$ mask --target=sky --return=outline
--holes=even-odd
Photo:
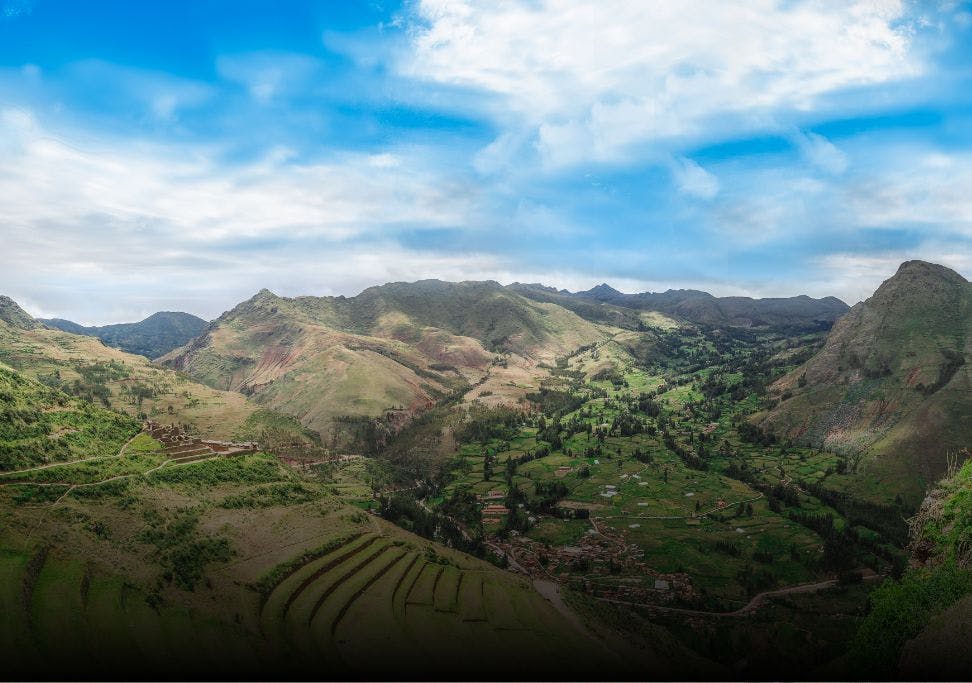
[[[138,320],[158,310],[185,310],[211,319],[265,287],[283,296],[355,294],[370,285],[427,278],[538,282],[579,291],[605,281],[627,292],[696,287],[720,295],[839,297],[851,304],[865,298],[906,259],[930,259],[972,277],[972,3],[946,2],[753,0],[737,1],[428,0],[336,2],[0,0],[0,289],[35,315],[95,324]]]

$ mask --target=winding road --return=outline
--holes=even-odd
[[[744,606],[736,610],[728,612],[720,612],[671,607],[642,603],[638,603],[608,598],[594,597],[599,601],[643,608],[648,610],[659,611],[706,617],[745,617],[757,610],[768,598],[787,595],[818,592],[838,585],[837,578],[825,581],[798,585],[763,592],[756,595]],[[868,570],[860,570],[864,573],[863,580],[867,581],[886,578],[882,575]]]

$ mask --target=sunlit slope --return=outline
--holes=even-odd
[[[530,301],[493,283],[449,283],[426,281],[409,284],[398,283],[367,289],[355,298],[315,297],[281,298],[265,290],[218,318],[199,339],[161,359],[169,367],[177,368],[214,387],[246,393],[267,406],[298,416],[305,425],[326,434],[335,416],[378,416],[389,410],[401,410],[405,416],[429,407],[436,401],[483,379],[500,357],[509,354],[529,372],[576,348],[604,337],[604,332],[575,314],[553,304]]]
[[[70,334],[35,323],[28,325],[14,324],[0,318],[0,361],[26,376],[63,390],[67,393],[136,417],[143,415],[159,422],[191,425],[207,436],[229,437],[237,433],[257,407],[238,393],[214,390],[183,375],[153,364],[145,358],[108,347],[98,338]]]
[[[861,674],[876,678],[897,678],[903,680],[961,680],[966,678],[972,661],[969,645],[972,626],[972,460],[940,481],[924,500],[918,512],[911,520],[911,567],[899,580],[888,581],[872,595],[872,609],[862,623],[853,647],[853,659]]]
[[[907,262],[866,301],[858,305],[836,323],[823,348],[813,358],[777,382],[770,392],[781,402],[756,420],[782,437],[865,457],[857,469],[871,492],[906,493],[913,501],[944,472],[947,455],[972,443],[972,366],[967,362],[972,355],[972,285],[955,272],[941,266],[918,261]]]

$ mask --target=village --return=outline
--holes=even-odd
[[[505,538],[495,535],[490,535],[487,545],[498,555],[505,558],[510,570],[526,574],[529,578],[551,580],[600,599],[655,605],[664,605],[676,600],[683,602],[691,601],[695,594],[690,577],[684,573],[661,573],[648,566],[641,558],[643,554],[637,544],[627,544],[621,533],[591,517],[584,508],[579,517],[590,519],[591,527],[575,544],[557,546],[539,542],[513,529]],[[501,523],[510,510],[502,502],[507,496],[502,490],[493,489],[479,497],[484,524],[494,526]],[[578,508],[565,507],[557,510],[565,517],[578,515]],[[562,477],[561,470],[571,471],[569,467],[560,467],[556,474]],[[530,522],[539,522],[539,517],[530,516]]]

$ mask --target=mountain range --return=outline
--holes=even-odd
[[[158,312],[139,322],[86,327],[71,321],[57,318],[39,319],[40,323],[66,332],[99,338],[107,344],[125,351],[147,357],[151,359],[157,358],[186,343],[201,333],[207,324],[202,318],[183,312]]]
[[[845,678],[858,661],[868,675],[927,671],[934,661],[963,661],[968,595],[970,466],[958,469],[972,439],[972,284],[944,266],[909,260],[869,298],[849,309],[836,299],[722,299],[691,290],[628,296],[603,285],[579,294],[537,285],[427,280],[374,286],[353,297],[283,297],[265,289],[208,323],[182,314],[158,314],[138,325],[94,328],[34,319],[9,298],[0,297],[0,564],[16,591],[0,591],[0,653],[28,672],[64,644],[140,652],[183,665],[197,655],[187,641],[155,636],[210,628],[219,653],[243,642],[268,671],[303,671],[290,646],[337,648],[358,673],[375,672],[375,647],[410,653],[412,633],[428,631],[432,657],[456,657],[449,672],[492,671],[486,641],[529,665],[558,663],[553,672],[579,672],[569,654],[593,670],[724,678],[736,671],[761,679],[786,666],[834,665],[834,670],[807,668],[811,677]],[[155,360],[108,345],[138,339],[142,350],[162,348],[187,331],[184,322],[199,332]],[[664,621],[635,615],[633,604],[672,609]],[[904,570],[909,558],[915,568],[875,590],[873,579]],[[470,555],[511,567],[537,583],[514,577]],[[734,639],[759,645],[741,662]],[[206,657],[225,673],[237,657]],[[682,613],[712,632],[708,638],[680,620]],[[535,654],[541,642],[562,649],[546,658]],[[578,615],[596,638],[572,631]],[[230,458],[213,448],[247,446]],[[905,615],[908,630],[889,627]]]
[[[557,357],[612,336],[607,326],[651,332],[645,314],[656,299],[642,298],[639,310],[599,300],[591,295],[557,292],[539,285],[501,285],[493,281],[452,283],[426,279],[415,283],[392,283],[367,289],[354,297],[279,297],[266,289],[221,316],[190,344],[159,359],[165,366],[184,371],[215,388],[244,392],[265,405],[297,416],[307,426],[326,434],[336,417],[380,415],[391,408],[414,414],[449,394],[475,386],[488,403],[517,403],[539,387]],[[723,299],[705,295],[706,305],[680,308],[686,321],[708,324],[713,321],[749,327],[779,325],[790,327],[829,325],[846,306],[834,299],[817,300],[806,297],[773,300]],[[735,312],[729,319],[720,306]]]
[[[972,300],[969,283],[955,272],[936,264],[908,261],[866,301],[849,308],[838,299],[716,297],[694,289],[626,295],[604,284],[579,293],[534,284],[427,280],[370,287],[354,297],[282,297],[264,289],[209,323],[185,313],[158,313],[138,323],[86,328],[60,319],[34,320],[7,297],[0,299],[0,320],[41,337],[45,327],[95,337],[126,351],[157,359],[161,366],[186,373],[209,390],[250,397],[252,404],[297,417],[305,427],[336,440],[338,423],[380,417],[398,427],[449,396],[491,405],[519,405],[550,380],[556,360],[610,339],[625,353],[648,357],[659,352],[661,329],[674,326],[730,327],[795,334],[833,327],[820,351],[769,388],[773,404],[752,420],[780,438],[840,451],[853,461],[851,467],[879,498],[884,488],[907,493],[912,500],[942,473],[947,455],[969,441],[969,365]]]

